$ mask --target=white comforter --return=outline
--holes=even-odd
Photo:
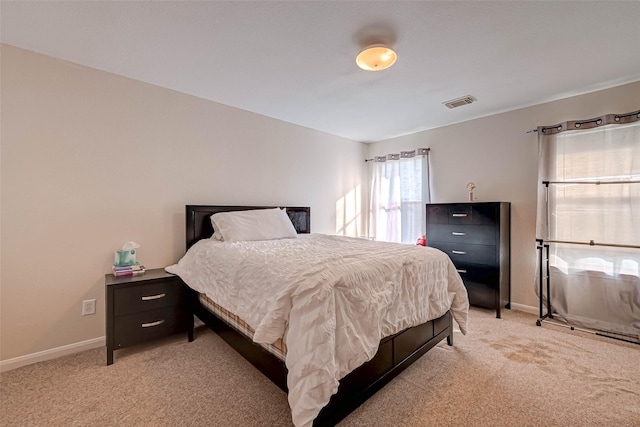
[[[287,346],[286,365],[288,369],[288,396],[294,424],[299,427],[311,425],[313,420],[337,390],[340,379],[375,355],[380,339],[440,316],[450,309],[462,333],[466,333],[468,305],[467,293],[459,276],[447,255],[433,248],[317,234],[292,239],[228,243],[207,239],[196,243],[177,264],[165,269],[178,275],[194,290],[202,292],[225,308],[237,314],[255,329],[254,342],[271,343],[284,336]]]

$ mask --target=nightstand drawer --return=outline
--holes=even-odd
[[[114,344],[115,349],[166,336],[186,330],[187,326],[187,318],[182,307],[174,306],[155,310],[118,317],[115,320]]]
[[[455,264],[460,263],[466,263],[483,264],[493,266],[497,265],[496,246],[488,245],[481,245],[461,243],[457,243],[433,241],[429,241],[429,246],[437,248],[446,253]]]
[[[437,224],[437,225],[427,225],[427,241],[455,242],[464,243],[488,245],[496,245],[496,230],[494,226],[482,225],[451,225]]]
[[[179,279],[171,279],[154,283],[124,288],[115,290],[114,295],[114,316],[118,317],[124,315],[152,310],[178,305],[182,303],[183,294]]]

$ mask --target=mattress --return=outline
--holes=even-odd
[[[199,299],[203,306],[213,313],[230,327],[253,341],[255,330],[237,315],[219,305],[209,298],[203,293],[199,293]],[[279,339],[272,344],[256,343],[260,346],[283,361],[285,361],[286,353],[286,346],[283,339]]]

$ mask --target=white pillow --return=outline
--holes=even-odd
[[[284,210],[277,208],[271,209],[262,209],[241,211],[223,212],[214,214],[210,217],[215,231],[219,232],[225,242],[283,239],[286,238],[297,238],[297,233],[290,219]],[[215,232],[213,237],[216,238]]]
[[[213,217],[215,214],[210,216],[210,218],[212,226],[214,230],[214,233],[212,237],[213,238],[216,240],[218,240],[222,241],[223,239],[222,235]]]

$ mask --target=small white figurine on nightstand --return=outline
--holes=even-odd
[[[474,194],[473,192],[476,187],[475,183],[471,182],[469,182],[466,186],[467,191],[468,189],[469,195],[469,201],[471,202],[475,200]]]

